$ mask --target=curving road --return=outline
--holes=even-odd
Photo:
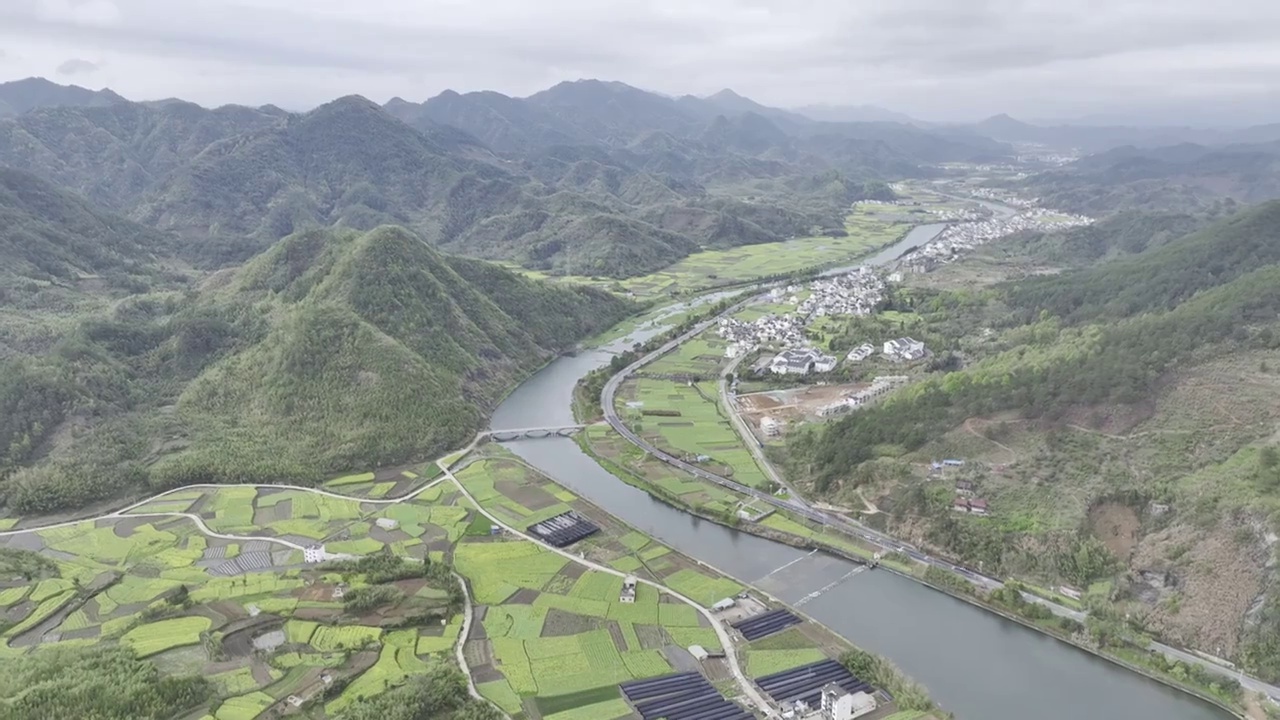
[[[617,413],[615,401],[618,389],[624,381],[644,367],[676,349],[683,343],[707,330],[722,317],[733,314],[760,296],[753,296],[704,321],[627,366],[609,379],[603,388],[601,402],[605,418],[613,430],[646,453],[689,474],[843,532],[887,551],[905,554],[917,562],[958,574],[977,587],[987,592],[1004,587],[1004,582],[943,559],[930,556],[908,544],[842,516],[825,513],[812,507],[792,489],[790,499],[781,499],[685,461],[655,446],[631,430]],[[1264,694],[1280,705],[1280,686],[1272,685],[1196,655],[1158,642],[1150,642],[1148,649],[1180,662],[1198,665],[1219,676],[1236,680],[1247,690]],[[1024,592],[1023,599],[1046,607],[1056,616],[1084,622],[1088,614]],[[734,426],[759,460],[763,454],[757,454],[749,430],[744,431],[740,419]],[[772,477],[776,475],[766,458],[761,464]],[[721,377],[721,394],[725,400],[725,378]],[[737,414],[729,405],[730,416],[737,418]],[[780,480],[779,485],[791,488]]]

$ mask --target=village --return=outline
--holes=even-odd
[[[1088,225],[1094,221],[1090,218],[1079,215],[1071,215],[1041,208],[1030,207],[1016,214],[1006,217],[995,217],[975,222],[948,225],[938,236],[900,261],[899,268],[904,271],[920,273],[929,272],[944,264],[954,262],[965,253],[994,240],[1022,232],[1044,232]],[[1001,202],[1012,204],[1011,200],[1002,198]],[[1025,207],[1027,201],[1018,201]]]

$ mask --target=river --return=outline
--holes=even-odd
[[[963,720],[1142,720],[1222,720],[1230,715],[1207,703],[1115,666],[1102,659],[902,577],[883,571],[860,571],[861,566],[821,553],[809,553],[704,521],[663,504],[617,479],[597,464],[569,438],[545,438],[503,444],[559,482],[637,528],[741,581],[754,584],[803,610],[856,645],[889,658],[926,687],[941,706]],[[585,374],[608,363],[612,353],[663,331],[660,326],[643,327],[606,348],[556,360],[517,388],[497,409],[491,422],[494,428],[534,427],[573,423],[571,401],[574,384]],[[916,227],[900,242],[861,263],[882,264],[935,237],[942,225]]]

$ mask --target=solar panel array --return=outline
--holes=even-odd
[[[727,700],[700,674],[694,672],[685,672],[650,679],[630,681],[620,685],[622,692],[644,720],[654,720],[661,718],[668,720],[753,720],[754,716],[743,708]]]
[[[794,625],[799,625],[802,621],[796,615],[785,609],[777,609],[738,621],[731,626],[739,630],[747,641],[753,641],[774,634]]]
[[[758,678],[755,683],[778,703],[802,700],[812,707],[820,706],[822,688],[831,683],[835,683],[848,693],[864,692],[873,694],[874,690],[869,684],[858,679],[837,661],[830,659]]]
[[[532,534],[555,547],[565,547],[574,543],[599,531],[599,527],[574,511],[569,511],[529,526],[527,530]]]

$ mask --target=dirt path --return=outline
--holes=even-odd
[[[987,422],[976,418],[970,418],[965,420],[964,425],[965,430],[974,436],[992,443],[1011,456],[1010,462],[1016,461],[1019,457],[1018,453],[1006,445],[987,436],[973,426],[974,422]]]

